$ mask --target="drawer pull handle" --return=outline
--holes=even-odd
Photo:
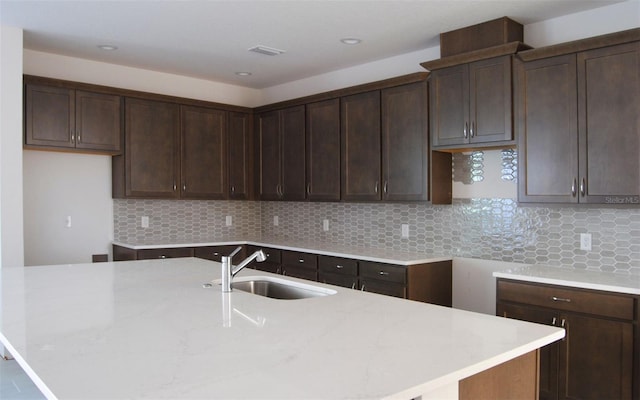
[[[365,284],[362,285],[360,290],[364,292],[365,290]]]
[[[299,263],[304,263],[304,259],[299,259]]]
[[[338,269],[342,269],[345,268],[341,265],[336,265],[336,268]]]
[[[160,259],[164,259],[167,257],[164,255],[160,255],[159,257]]]
[[[389,274],[389,272],[381,271],[380,270],[379,275],[386,276],[390,275]]]
[[[551,299],[556,302],[563,302],[570,303],[571,301],[571,299],[565,298],[561,298],[554,296],[552,296]]]
[[[355,289],[356,284],[357,283],[353,282],[351,288],[351,289]]]
[[[552,324],[554,326],[556,325],[557,319],[556,317],[553,317],[551,325]]]

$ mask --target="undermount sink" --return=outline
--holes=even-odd
[[[338,293],[334,290],[277,278],[265,277],[244,277],[233,281],[231,285],[233,290],[238,290],[270,298],[288,300],[301,299],[328,296]]]

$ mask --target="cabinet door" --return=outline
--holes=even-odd
[[[559,341],[540,348],[539,373],[539,400],[558,400],[558,376],[559,354]],[[560,324],[558,313],[551,310],[546,310],[530,307],[498,302],[496,314],[499,316],[548,325]]]
[[[261,200],[276,200],[281,198],[281,161],[280,118],[278,110],[262,114],[258,118],[258,124],[260,152],[260,183],[259,187]]]
[[[633,378],[633,323],[585,316],[574,314],[566,314],[565,319],[566,338],[560,347],[560,371],[559,382],[561,399],[617,399],[624,400],[632,398]]]
[[[221,262],[222,256],[228,256],[237,249],[238,245],[222,245],[218,246],[206,246],[198,247],[194,248],[194,257],[206,259],[218,262]],[[244,246],[242,246],[242,250],[235,255],[233,262],[235,266],[238,263],[246,257],[246,250]]]
[[[464,144],[468,142],[469,132],[469,66],[465,64],[433,71],[431,75],[430,92],[430,115],[432,146],[442,146]]]
[[[229,158],[228,163],[229,195],[230,199],[248,200],[251,196],[250,184],[251,174],[251,145],[252,147],[251,134],[250,115],[245,113],[229,112],[229,119],[228,136]]]
[[[307,160],[306,167],[307,189],[307,199],[312,200],[340,201],[340,113],[339,98],[325,101],[313,103],[306,105],[306,136]]]
[[[137,255],[137,260],[154,259],[179,258],[186,257],[193,257],[194,253],[194,249],[189,247],[182,248],[172,248],[150,249],[146,249],[138,250]]]
[[[363,291],[401,298],[406,298],[406,285],[401,284],[362,277],[359,279],[360,283],[360,290]]]
[[[181,106],[181,197],[195,199],[225,199],[227,192],[227,112],[219,110],[196,107]]]
[[[342,173],[341,186],[343,200],[381,200],[380,180],[381,176],[380,98],[380,91],[373,91],[341,98],[341,151]]]
[[[122,132],[121,113],[121,105],[122,99],[120,96],[80,91],[76,91],[75,96],[76,105],[75,110],[76,148],[112,152],[116,153],[121,151]]]
[[[427,90],[426,81],[383,90],[381,94],[382,108],[382,138],[383,200],[402,200],[406,201],[427,200],[428,176],[428,161]]]
[[[578,102],[580,155],[580,202],[593,203],[640,203],[640,42],[627,44],[588,51],[578,54]]]
[[[305,107],[303,105],[286,109],[280,111],[281,119],[282,150],[281,151],[282,157],[281,161],[282,165],[281,194],[284,200],[304,200],[306,196],[305,152]]]
[[[474,62],[469,65],[469,108],[470,112],[469,123],[469,143],[480,143],[500,141],[508,141],[513,139],[512,128],[512,74],[511,55]]]
[[[74,148],[75,144],[75,110],[74,91],[68,89],[34,85],[26,85],[25,114],[25,145]]]
[[[178,198],[180,193],[177,189],[179,164],[179,125],[180,115],[178,104],[128,98],[125,101],[125,156],[126,196],[131,197],[168,198]]]
[[[576,55],[568,55],[519,64],[518,69],[517,91],[518,105],[518,147],[519,153],[518,198],[519,202],[543,202],[576,203],[578,184],[578,145],[576,91]]]

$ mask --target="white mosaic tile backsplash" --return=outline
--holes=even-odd
[[[201,242],[223,237],[239,237],[256,238],[261,235],[351,244],[368,247],[378,247],[436,255],[449,255],[533,264],[540,264],[598,270],[640,273],[640,209],[557,207],[519,207],[516,201],[511,199],[468,199],[455,201],[453,205],[435,206],[424,204],[379,204],[280,202],[206,201],[135,200],[114,199],[114,236],[116,241],[139,243]],[[580,233],[592,233],[592,251],[579,250]],[[150,228],[140,228],[140,218],[143,214],[150,217]],[[401,238],[401,224],[409,224],[409,238]],[[226,215],[233,215],[233,226],[225,226]],[[329,219],[329,231],[323,231],[323,219]],[[273,226],[273,216],[278,216],[279,226]]]

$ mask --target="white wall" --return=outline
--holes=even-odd
[[[24,266],[23,222],[22,141],[22,59],[23,33],[21,29],[6,26],[2,26],[0,33],[0,87],[2,88],[0,98],[0,222],[1,226],[0,235],[0,267],[17,266]]]
[[[24,150],[24,214],[25,266],[73,263],[90,263],[92,254],[110,254],[109,244],[113,239],[113,202],[111,198],[111,156],[106,156]],[[67,217],[71,217],[71,227],[67,227]]]

